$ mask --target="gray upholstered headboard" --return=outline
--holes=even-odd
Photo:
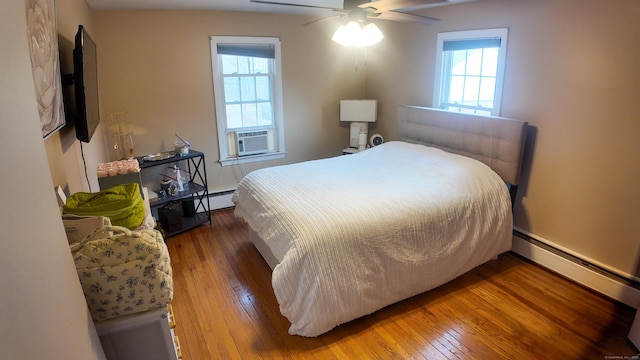
[[[424,144],[473,158],[482,162],[491,167],[506,182],[513,185],[518,185],[522,163],[527,122],[503,118],[464,114],[423,107],[402,105],[398,107],[398,140]]]

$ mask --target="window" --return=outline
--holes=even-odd
[[[434,98],[434,107],[452,111],[475,114],[499,116],[504,72],[507,41],[507,28],[482,30],[439,33],[437,39],[437,50]]]
[[[280,42],[278,38],[211,36],[212,67],[220,158],[222,165],[279,158],[284,157],[284,149],[281,70],[280,61]]]

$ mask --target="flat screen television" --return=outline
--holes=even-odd
[[[73,52],[73,58],[74,70],[73,79],[76,105],[75,118],[76,138],[81,141],[89,143],[100,121],[98,84],[97,65],[97,58],[96,45],[82,25],[80,24],[75,39],[75,46]]]

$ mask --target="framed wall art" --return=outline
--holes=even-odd
[[[62,93],[62,85],[60,67],[55,8],[54,0],[25,0],[28,42],[37,102],[43,138],[46,138],[60,129],[65,125],[65,117]]]

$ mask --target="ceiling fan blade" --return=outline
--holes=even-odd
[[[342,1],[338,0],[330,1],[334,6],[323,6],[314,4],[312,1],[306,0],[302,0],[294,1],[296,0],[283,1],[271,0],[273,1],[265,0],[250,0],[250,2],[263,4],[274,5],[295,6],[302,7],[323,9],[338,10],[342,10]],[[325,3],[329,3],[326,0]]]
[[[446,0],[379,0],[361,4],[357,7],[364,8],[372,8],[376,9],[376,12],[381,13],[394,10],[407,9],[415,10],[429,7],[442,6],[450,2]]]
[[[470,2],[476,0],[446,0],[442,1],[433,3],[427,3],[422,5],[412,6],[402,8],[402,11],[405,12],[414,11],[429,8],[433,8],[448,5],[452,5],[460,3]]]
[[[302,24],[302,26],[308,26],[316,23],[333,19],[345,16],[347,14],[341,14],[339,15],[331,16],[323,18],[316,19],[306,23]]]
[[[371,17],[376,19],[385,20],[395,21],[410,22],[415,22],[427,25],[430,25],[440,21],[440,19],[410,14],[392,11],[388,11],[381,13],[372,15]]]

